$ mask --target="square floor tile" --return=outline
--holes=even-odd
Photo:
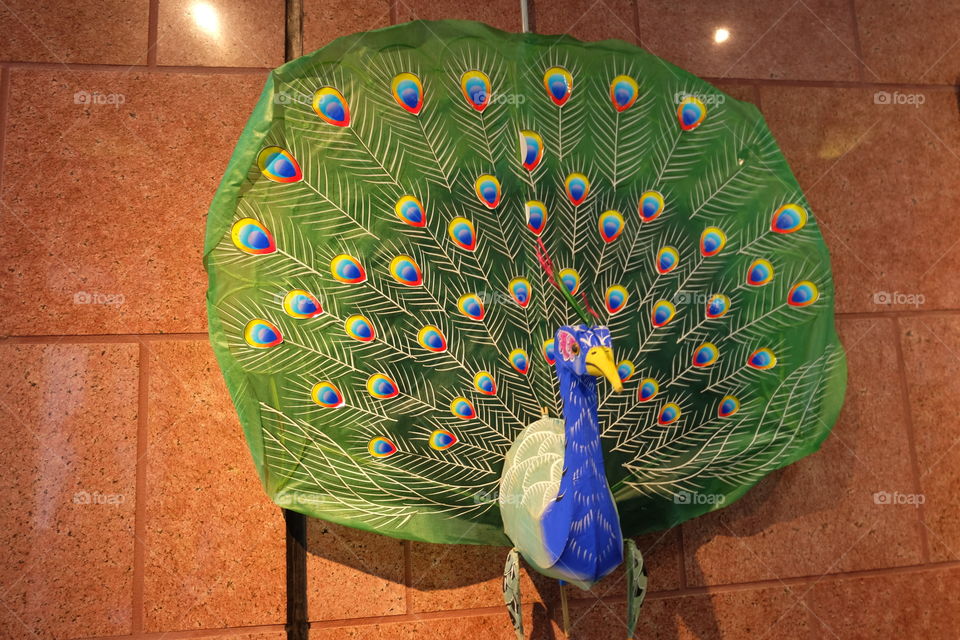
[[[855,0],[857,17],[865,65],[865,77],[867,81],[920,83],[938,83],[955,84],[960,74],[960,4],[935,0]]]
[[[762,111],[812,206],[830,250],[840,312],[960,308],[954,275],[960,267],[960,230],[945,221],[960,207],[960,120],[957,116],[957,99],[952,91],[928,90],[907,94],[893,90],[806,88],[762,86],[761,91]],[[922,95],[923,104],[898,103],[902,99],[917,100]]]
[[[53,0],[4,0],[0,5],[0,61],[143,65],[147,63],[149,0],[74,0],[66,3]]]
[[[177,332],[206,332],[205,303],[206,276],[201,263],[206,212],[237,139],[262,88],[264,75],[222,75],[12,70],[0,210],[5,232],[0,239],[0,251],[5,257],[5,277],[0,284],[0,305],[4,310],[0,334],[101,334]]]
[[[159,0],[159,11],[157,45],[157,63],[161,65],[205,66],[234,66],[272,68],[283,64],[285,48],[285,2],[280,0]]]
[[[893,321],[888,319],[845,320],[839,325],[850,368],[845,404],[837,424],[820,451],[766,478],[735,504],[683,524],[685,563],[689,586],[729,584],[916,564],[922,562],[919,514],[914,506],[885,503],[878,493],[914,493],[914,481],[910,459],[906,408],[902,406],[900,376]]]
[[[960,394],[960,316],[920,316],[901,319],[903,349],[910,406],[912,413],[921,491],[924,498],[923,512],[932,561],[960,561],[960,427],[956,420],[955,402]]]
[[[390,0],[372,0],[365,2],[350,3],[342,6],[335,11],[331,11],[330,4],[324,0],[303,0],[303,39],[304,53],[309,53],[326,45],[339,37],[351,34],[385,27],[390,24],[391,6]]]
[[[640,34],[643,46],[651,52],[697,75],[715,77],[761,78],[803,80],[858,80],[860,71],[855,46],[853,17],[848,0],[775,0],[746,3],[729,0],[722,0],[705,3],[680,3],[667,0],[639,0]]]
[[[0,436],[6,444],[0,451],[0,492],[4,497],[0,518],[0,638],[73,638],[130,634],[132,619],[134,536],[136,500],[138,347],[131,344],[82,344],[20,345],[2,344],[0,348],[5,365],[0,373]]]
[[[237,418],[209,345],[200,341],[166,341],[148,343],[150,373],[148,414],[145,588],[145,630],[152,632],[200,628],[234,627],[283,623],[285,616],[285,530],[280,509],[270,502],[260,484]]]

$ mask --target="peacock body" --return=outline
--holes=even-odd
[[[586,588],[628,558],[631,589],[641,595],[645,582],[639,557],[623,537],[661,529],[732,502],[765,475],[815,450],[837,417],[845,385],[844,356],[833,327],[833,290],[827,253],[810,208],[758,112],[677,68],[622,42],[581,43],[566,36],[508,35],[474,22],[416,22],[342,39],[274,71],[238,145],[210,211],[205,252],[211,337],[265,489],[277,504],[324,519],[404,538],[446,543],[511,544],[541,572]],[[520,602],[510,587],[506,602]]]

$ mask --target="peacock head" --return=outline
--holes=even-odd
[[[573,325],[560,327],[555,336],[557,358],[556,363],[558,370],[567,370],[571,375],[584,376],[606,377],[616,391],[622,391],[623,387],[614,358],[612,347],[612,341],[609,329],[604,326]]]

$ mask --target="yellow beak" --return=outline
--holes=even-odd
[[[605,377],[609,380],[615,391],[623,391],[623,385],[618,373],[614,359],[612,349],[608,347],[592,347],[587,353],[585,360],[587,373],[599,377]]]

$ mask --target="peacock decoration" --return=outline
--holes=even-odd
[[[519,638],[523,637],[518,580],[520,557],[539,572],[585,589],[627,560],[629,635],[647,584],[642,558],[628,537],[668,527],[736,500],[763,476],[816,450],[834,423],[845,391],[845,359],[833,326],[833,288],[827,252],[810,208],[756,108],[633,46],[617,41],[582,43],[569,37],[504,33],[475,22],[416,22],[344,38],[273,71],[238,144],[210,210],[205,247],[210,334],[264,487],[276,504],[326,520],[424,542],[509,545],[503,594]]]

